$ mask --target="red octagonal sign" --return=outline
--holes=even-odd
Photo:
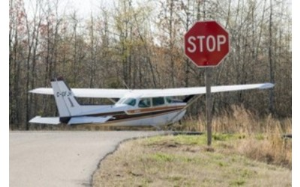
[[[229,52],[229,35],[227,31],[219,24],[215,21],[201,21],[195,23],[184,36],[185,52],[186,56],[199,67],[213,67],[219,65],[224,58],[226,57]]]

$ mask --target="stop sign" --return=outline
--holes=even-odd
[[[213,67],[219,65],[224,58],[226,57],[229,52],[229,35],[227,31],[219,24],[215,21],[199,21],[194,24],[184,36],[185,52],[186,56],[199,67]]]

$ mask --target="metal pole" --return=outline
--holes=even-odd
[[[212,110],[212,106],[211,89],[211,67],[206,67],[205,75],[206,87],[206,111],[207,129],[207,145],[209,146],[211,145],[212,133],[212,126],[211,128],[212,120],[211,112]]]

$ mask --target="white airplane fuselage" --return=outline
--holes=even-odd
[[[85,116],[89,118],[94,117],[96,118],[103,117],[103,118],[108,117],[109,119],[107,121],[99,123],[103,126],[158,126],[162,125],[175,123],[179,121],[184,115],[186,111],[184,108],[187,104],[184,102],[178,102],[180,101],[173,102],[170,98],[162,97],[158,98],[160,101],[160,103],[154,103],[155,99],[157,100],[157,98],[149,98],[145,99],[135,98],[130,98],[126,97],[120,99],[116,104],[112,105],[103,105],[93,106],[85,105],[87,106],[82,106],[81,111],[78,115],[72,116],[73,120],[76,120],[76,117],[81,118]],[[65,118],[61,117],[60,119],[62,123],[69,123],[70,117]],[[145,100],[149,101],[148,106],[142,105],[142,101],[146,101]],[[128,100],[133,100],[135,103],[128,103]]]

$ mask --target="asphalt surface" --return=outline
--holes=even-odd
[[[162,134],[164,132],[119,131],[103,131],[99,132],[83,131],[65,131],[43,132],[37,131],[35,132],[10,132],[9,143],[9,177],[10,187],[63,187],[91,186],[91,178],[93,173],[97,168],[100,161],[108,154],[114,151],[121,142],[128,139]]]

